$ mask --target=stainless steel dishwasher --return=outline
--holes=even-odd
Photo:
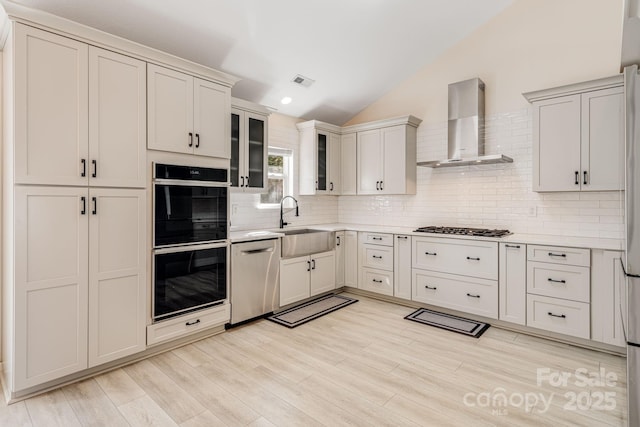
[[[231,271],[231,321],[232,325],[272,312],[279,307],[279,277],[280,255],[280,239],[275,239],[264,240],[236,243],[232,244]]]

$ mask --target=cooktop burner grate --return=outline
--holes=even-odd
[[[413,231],[420,232],[438,234],[461,235],[487,237],[501,237],[512,234],[509,230],[503,229],[484,229],[478,228],[456,227],[427,226],[429,227],[422,227]]]

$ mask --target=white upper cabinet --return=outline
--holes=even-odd
[[[300,195],[339,195],[341,187],[341,167],[342,163],[340,141],[340,127],[317,121],[310,121],[297,124],[300,137],[299,191]]]
[[[357,143],[356,132],[344,134],[341,137],[340,147],[341,151],[341,195],[357,195],[357,178],[356,167],[357,159],[356,152]]]
[[[623,186],[624,131],[623,124],[623,90],[621,76],[525,94],[524,95],[533,105],[533,190],[542,192],[549,191],[599,191],[620,190]]]
[[[415,194],[416,188],[416,127],[409,124],[401,124],[399,125],[368,130],[357,133],[357,194]]]
[[[223,158],[230,158],[229,136],[230,88],[210,82],[173,70],[148,63],[147,71],[148,87],[148,149]]]
[[[266,188],[268,176],[268,117],[270,113],[265,107],[242,100],[233,98],[231,113],[231,138],[230,147],[231,151],[230,172],[231,187],[241,189],[245,192],[262,192]]]
[[[88,157],[88,45],[74,40],[15,23],[14,42],[14,80],[15,184],[87,185]]]
[[[86,167],[90,185],[116,187],[145,187],[146,183],[146,63],[129,57],[91,46],[89,50],[89,163]]]
[[[15,39],[15,184],[82,185],[120,187],[145,187],[146,129],[146,75],[144,62],[33,28],[16,24]]]

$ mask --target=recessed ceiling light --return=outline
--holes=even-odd
[[[283,97],[281,101],[282,104],[286,105],[291,103],[292,102],[292,98],[287,96],[288,97]]]

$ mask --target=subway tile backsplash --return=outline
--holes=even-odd
[[[485,120],[485,154],[504,154],[514,159],[514,163],[434,169],[418,166],[417,175],[417,194],[408,196],[299,196],[301,217],[295,218],[292,212],[286,216],[294,226],[336,222],[379,225],[416,227],[430,225],[469,226],[492,228],[507,228],[516,233],[543,234],[606,238],[622,238],[624,230],[623,198],[621,192],[590,192],[538,193],[532,192],[532,126],[531,109],[488,116]],[[279,210],[258,209],[259,195],[232,194],[231,201],[238,213],[232,213],[232,229],[274,228],[278,226]],[[423,123],[418,129],[417,161],[447,158],[447,122],[436,124]],[[270,144],[279,147],[292,149],[297,160],[298,148],[297,129],[270,128]]]

